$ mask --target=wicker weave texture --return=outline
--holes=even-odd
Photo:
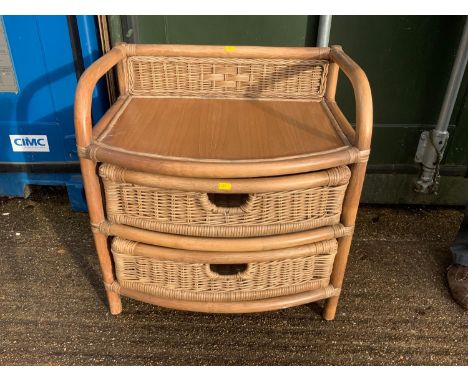
[[[136,243],[119,238],[114,238],[112,245],[112,250],[118,282],[121,286],[161,297],[183,300],[215,302],[228,301],[247,301],[293,294],[325,287],[329,285],[329,280],[337,247],[337,240],[332,240],[320,242],[308,245],[308,254],[302,257],[275,261],[251,263],[247,264],[246,270],[233,275],[221,275],[211,269],[210,264],[190,263],[174,261],[164,261],[149,257],[140,256],[133,253]]]
[[[328,67],[327,60],[262,59],[216,58],[132,56],[127,59],[127,77],[130,94],[142,96],[172,97],[223,98],[286,99],[301,99],[308,100],[321,98],[324,94]]]
[[[195,191],[191,192],[147,187],[121,182],[113,179],[115,166],[101,166],[100,172],[105,188],[107,218],[112,222],[133,226],[149,230],[183,235],[211,237],[246,237],[272,235],[306,230],[339,223],[343,200],[349,178],[349,169],[345,166],[336,171],[335,185],[285,191],[248,194],[243,195],[244,201],[237,207],[223,207],[234,199],[240,195],[223,194],[223,198],[214,203],[210,199],[213,195]]]

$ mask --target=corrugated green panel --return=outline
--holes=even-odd
[[[202,44],[227,45],[253,45],[276,46],[307,46],[315,44],[318,17],[300,16],[138,16],[138,39],[140,43]]]

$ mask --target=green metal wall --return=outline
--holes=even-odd
[[[330,44],[340,44],[365,70],[372,87],[374,107],[374,129],[372,151],[368,168],[368,174],[363,193],[363,201],[379,203],[456,204],[464,204],[468,199],[468,183],[466,178],[468,159],[468,76],[465,75],[449,126],[450,138],[441,170],[441,187],[437,195],[421,195],[413,192],[413,183],[418,174],[418,167],[413,161],[421,132],[435,127],[464,24],[464,17],[458,16],[334,16]],[[344,76],[340,76],[337,98],[347,115],[354,121],[354,104],[351,87]]]
[[[419,195],[412,191],[413,183],[417,176],[418,167],[413,160],[420,133],[435,126],[463,27],[464,17],[460,16],[333,16],[330,44],[341,44],[346,52],[361,65],[366,72],[372,87],[374,104],[374,127],[373,144],[362,201],[380,203],[463,204],[468,198],[468,184],[466,178],[468,159],[468,75],[464,80],[451,121],[449,130],[451,135],[442,168],[441,188],[438,195]],[[317,34],[318,16],[110,16],[112,40],[145,43],[293,46],[314,46]],[[338,101],[349,118],[354,122],[354,99],[351,88],[345,76],[341,75],[337,95]]]
[[[135,24],[138,41],[142,43],[200,44],[229,45],[304,46],[315,44],[318,17],[300,16],[140,16]]]
[[[464,17],[415,16],[403,17],[364,16],[346,17],[334,16],[330,44],[341,44],[346,50],[365,70],[371,84],[373,93],[375,123],[374,146],[371,163],[376,164],[397,164],[412,163],[420,132],[435,126],[453,63],[464,22]],[[338,101],[344,109],[347,115],[354,115],[354,106],[351,89],[346,80],[338,90]],[[452,163],[466,164],[466,151],[449,155]],[[462,105],[459,101],[455,108],[451,122],[452,133],[456,125]],[[461,92],[466,94],[466,80]]]

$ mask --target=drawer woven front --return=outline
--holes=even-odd
[[[343,200],[350,174],[348,167],[337,168],[332,171],[334,175],[332,185],[276,192],[266,192],[242,195],[214,194],[146,187],[114,180],[115,166],[105,165],[99,169],[105,187],[107,218],[113,222],[155,231],[193,236],[216,237],[244,237],[273,235],[300,231],[339,223]],[[238,207],[224,207],[225,204],[240,198],[244,199]],[[212,201],[215,197],[219,201]]]
[[[112,250],[118,282],[123,287],[170,299],[198,301],[247,301],[293,294],[327,287],[338,243],[335,239],[316,243],[303,246],[305,255],[300,257],[271,261],[244,264],[245,270],[236,274],[222,275],[212,270],[213,265],[207,264],[176,261],[159,260],[155,257],[135,254],[137,243],[118,238],[114,238],[112,245]]]
[[[130,94],[144,96],[171,97],[247,98],[264,99],[319,99],[324,95],[328,65],[328,61],[324,60],[266,59],[208,58],[180,57],[164,57],[132,56],[127,59],[127,74]]]

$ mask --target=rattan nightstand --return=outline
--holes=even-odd
[[[333,320],[341,288],[369,153],[372,128],[372,101],[366,74],[339,48],[289,48],[147,45],[122,45],[114,48],[91,66],[79,81],[75,105],[76,136],[91,223],[112,314],[121,313],[120,295],[171,308],[217,313],[257,312],[284,308],[327,298],[324,317]],[[93,129],[91,123],[91,98],[96,81],[116,64],[121,96]],[[352,128],[334,100],[339,68],[345,72],[354,87],[356,102],[356,130]]]

